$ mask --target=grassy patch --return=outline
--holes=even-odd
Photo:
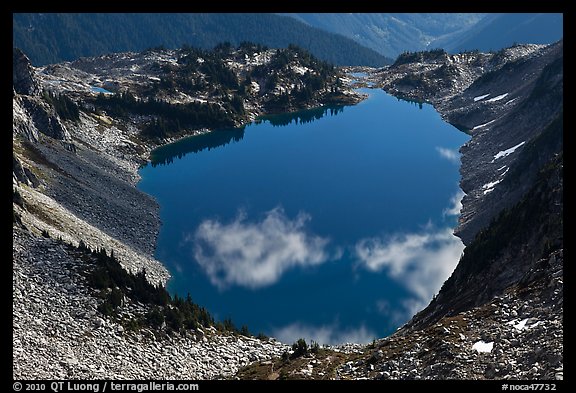
[[[63,170],[55,164],[47,159],[43,153],[36,147],[31,143],[27,141],[23,141],[22,144],[23,149],[22,150],[22,154],[27,158],[35,162],[36,163],[57,171],[64,174]]]
[[[45,223],[61,231],[65,231],[65,229],[60,221],[56,220],[57,215],[54,212],[44,208],[42,205],[35,203],[27,203],[27,210],[34,216]]]

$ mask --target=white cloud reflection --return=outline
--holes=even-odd
[[[287,344],[291,344],[300,338],[304,338],[309,344],[312,339],[321,345],[325,344],[334,345],[346,343],[361,343],[363,344],[372,342],[376,338],[378,338],[376,334],[361,324],[358,328],[340,329],[337,322],[329,325],[313,326],[297,322],[292,324],[279,328],[273,330],[272,335],[279,341]]]
[[[259,288],[273,284],[278,281],[283,273],[289,269],[298,266],[304,267],[318,265],[327,261],[330,257],[326,250],[329,239],[309,233],[306,229],[306,223],[311,219],[310,215],[301,212],[293,219],[288,218],[281,206],[267,212],[260,222],[247,222],[245,214],[241,213],[230,223],[222,223],[217,220],[203,220],[193,235],[187,237],[186,241],[193,242],[194,257],[206,273],[212,283],[222,289],[235,285],[253,288]]]
[[[457,264],[464,248],[463,244],[460,239],[454,236],[451,228],[437,229],[428,226],[424,231],[417,233],[397,234],[384,238],[375,238],[363,239],[356,244],[355,252],[360,264],[368,270],[376,272],[385,271],[388,277],[398,282],[408,290],[413,296],[405,300],[403,305],[406,310],[406,315],[412,315],[426,306],[452,272]],[[380,303],[380,312],[386,312],[386,303]],[[402,314],[399,319],[405,318]]]
[[[440,156],[446,159],[455,164],[460,165],[460,155],[458,151],[442,147],[436,147],[437,152],[441,155]]]

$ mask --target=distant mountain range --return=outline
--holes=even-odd
[[[469,29],[483,19],[486,14],[438,13],[430,14],[414,13],[296,13],[283,15],[289,16],[308,24],[328,31],[346,36],[365,46],[375,50],[388,57],[395,58],[404,51],[419,51],[430,47],[432,42],[441,37],[451,37]]]
[[[362,65],[379,67],[390,63],[402,52],[441,48],[451,53],[477,49],[481,51],[498,50],[516,43],[552,43],[563,37],[563,14],[506,13],[502,14],[458,13],[302,13],[280,14],[254,13],[114,14],[50,14],[27,13],[13,15],[13,45],[23,50],[35,66],[112,52],[139,51],[152,47],[178,48],[185,44],[205,49],[212,48],[222,42],[229,42],[235,46],[245,40],[275,48],[283,48],[293,43],[309,51],[317,57],[337,65]]]
[[[282,48],[295,44],[309,51],[317,57],[337,65],[353,65],[382,66],[392,61],[374,50],[366,48],[349,38],[313,27],[291,18],[274,14],[256,13],[229,14],[224,13],[146,14],[117,13],[113,14],[91,13],[45,13],[14,13],[13,18],[13,45],[26,53],[34,65],[39,65],[74,60],[82,56],[94,56],[112,52],[139,51],[152,47],[163,46],[169,49],[179,48],[184,44],[209,50],[221,42],[230,42],[234,47],[245,40],[275,48]]]
[[[436,41],[437,45],[443,47],[450,52],[456,52],[476,49],[482,51],[498,50],[510,46],[515,43],[549,44],[557,41],[563,37],[563,14],[553,13],[523,13],[521,14],[489,14],[469,29],[458,36],[448,40],[440,39]]]
[[[418,51],[427,49],[442,48],[452,53],[467,50],[477,49],[482,51],[497,50],[518,43],[552,43],[563,37],[563,14],[508,13],[504,14],[453,13],[297,13],[295,14],[282,14],[319,28],[348,37],[367,47],[371,48],[388,57],[395,58],[404,51]]]

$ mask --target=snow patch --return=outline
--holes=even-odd
[[[528,320],[528,318],[527,318],[517,323],[516,324],[516,320],[514,320],[507,323],[511,325],[516,329],[519,330],[523,330],[526,326],[526,324]]]
[[[297,66],[297,65],[292,67],[293,71],[298,74],[303,75],[308,71],[310,70],[309,68],[305,67]]]
[[[502,179],[499,179],[499,180],[485,184],[483,186],[484,191],[483,194],[485,195],[493,191],[493,187],[502,181]]]
[[[493,188],[495,185],[501,182],[501,180],[496,180],[498,181],[491,182],[483,185],[483,189]]]
[[[503,94],[498,96],[490,99],[488,100],[485,101],[487,102],[493,102],[501,100],[507,96],[508,94],[509,93],[505,93]]]
[[[489,121],[489,122],[478,125],[472,128],[472,130],[478,129],[486,126],[496,121],[498,119],[496,119]]]
[[[492,351],[494,342],[485,342],[481,340],[473,344],[472,349],[475,350],[480,353],[489,353]]]
[[[522,142],[506,150],[498,152],[495,156],[494,154],[494,159],[491,161],[493,162],[497,159],[508,156],[509,155],[513,153],[514,153],[514,151],[520,147],[524,144],[525,144],[525,141]]]
[[[476,102],[482,100],[490,95],[491,94],[487,94],[479,96],[473,98],[474,102]]]
[[[518,322],[515,322],[518,320],[513,320],[506,323],[510,325],[511,325],[516,329],[520,331],[524,329],[528,329],[537,326],[541,323],[541,321],[537,321],[533,323],[530,325],[528,325],[528,320],[529,322],[530,318],[526,318]]]

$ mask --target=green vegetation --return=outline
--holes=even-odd
[[[97,290],[102,301],[97,308],[102,314],[110,316],[118,316],[118,311],[128,298],[133,302],[143,304],[148,306],[149,311],[139,317],[126,320],[121,320],[127,328],[135,330],[145,326],[157,329],[163,329],[167,332],[177,332],[181,333],[201,327],[209,327],[214,326],[218,331],[246,335],[250,334],[245,325],[239,331],[228,317],[222,322],[216,322],[206,309],[194,303],[189,294],[184,299],[175,294],[172,298],[162,285],[152,285],[146,278],[146,271],[143,270],[135,274],[129,273],[120,265],[112,252],[109,256],[105,249],[91,250],[81,241],[76,249],[76,251],[93,260],[95,265],[84,272],[88,285]]]
[[[191,129],[225,129],[246,121],[245,100],[254,99],[257,93],[269,112],[283,112],[287,110],[306,108],[319,102],[338,102],[342,97],[339,73],[334,66],[317,58],[302,48],[292,45],[285,49],[278,49],[272,54],[270,62],[252,67],[237,76],[226,64],[227,60],[241,61],[250,56],[265,49],[260,45],[243,41],[236,49],[228,43],[220,44],[210,51],[185,46],[178,51],[178,65],[151,65],[162,70],[160,81],[143,87],[138,91],[113,94],[100,94],[89,102],[97,113],[103,111],[114,117],[126,118],[132,115],[152,117],[143,127],[142,134],[145,138],[160,139],[179,134]],[[170,103],[163,97],[173,94],[175,90],[191,96],[203,95],[220,104],[206,102]],[[278,94],[275,90],[278,86],[286,87],[294,84],[295,89]],[[257,80],[263,87],[259,93],[251,91],[252,82]],[[305,72],[295,72],[296,66],[305,68]],[[148,49],[147,51],[156,51],[161,49]]]
[[[400,65],[409,63],[418,62],[428,62],[439,61],[445,59],[447,55],[446,51],[439,48],[426,51],[410,52],[406,51],[399,55],[392,65],[392,67],[396,67]]]
[[[337,378],[336,370],[346,362],[353,362],[366,356],[366,352],[362,353],[347,353],[341,352],[328,348],[322,348],[312,340],[309,347],[303,339],[299,339],[293,345],[296,349],[301,348],[308,347],[306,352],[301,351],[299,356],[290,356],[288,352],[285,352],[282,357],[274,359],[270,361],[253,363],[239,370],[236,376],[241,379],[254,380],[276,380],[299,379],[330,380]],[[301,371],[306,369],[310,370],[310,374],[305,374]]]
[[[53,106],[58,114],[62,119],[66,119],[74,121],[79,121],[79,109],[75,102],[68,97],[64,94],[56,94],[53,92],[44,90],[42,95],[45,100],[51,105]]]
[[[319,353],[320,349],[320,345],[312,339],[309,347],[305,339],[300,338],[292,344],[292,354],[287,353],[289,352],[284,352],[282,356],[283,361],[287,361],[307,356],[313,354],[315,355]]]
[[[308,354],[308,346],[306,342],[303,338],[299,338],[295,343],[293,343],[292,347],[293,353],[291,357],[294,358],[300,357],[304,356]]]
[[[267,13],[181,13],[177,14],[161,13],[151,14],[137,13],[13,13],[13,45],[23,50],[35,66],[64,61],[71,61],[83,56],[93,56],[114,52],[139,51],[153,47],[178,48],[185,44],[205,49],[212,48],[223,41],[238,45],[245,41],[251,41],[274,48],[285,47],[292,43],[304,47],[320,59],[339,65],[362,65],[379,67],[391,63],[389,59],[373,50],[362,46],[351,39],[315,28],[291,18]]]
[[[94,99],[93,103],[97,111],[105,110],[109,115],[126,118],[129,114],[150,115],[155,115],[156,119],[151,120],[142,130],[142,135],[149,138],[162,138],[179,132],[185,127],[196,129],[204,127],[209,128],[225,128],[234,126],[233,114],[225,111],[217,104],[194,102],[183,104],[173,104],[154,98],[146,100],[136,99],[130,92],[111,95],[100,94]]]

